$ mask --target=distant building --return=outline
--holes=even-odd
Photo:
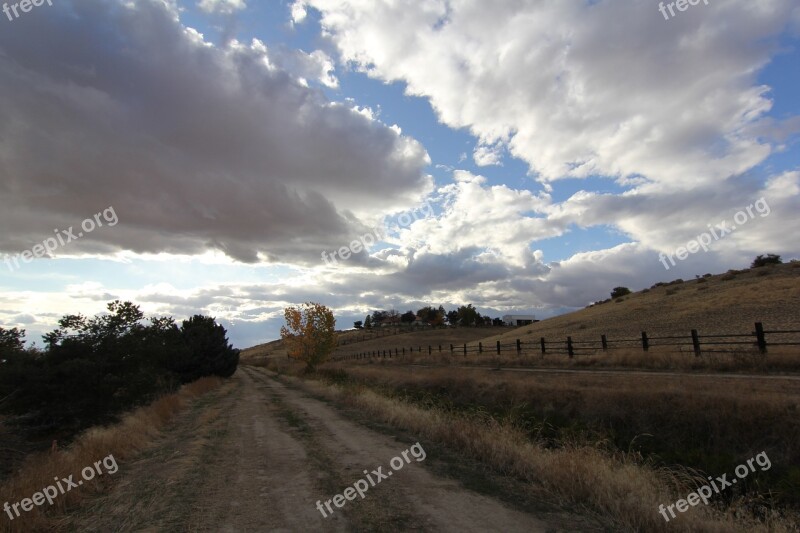
[[[539,320],[536,320],[534,315],[504,315],[502,319],[504,323],[508,326],[522,326],[531,324]]]

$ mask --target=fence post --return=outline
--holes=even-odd
[[[698,332],[695,328],[691,332],[693,348],[696,357],[701,355],[700,342]]]
[[[429,351],[429,355],[431,355],[432,351],[431,345],[429,345],[428,348],[429,348],[428,353]]]
[[[500,355],[501,353],[501,344],[499,340],[496,343],[496,347],[497,355]]]
[[[479,354],[482,354],[483,353],[482,342],[479,342]]]
[[[438,346],[438,350],[441,354],[442,349],[442,345],[440,343]]]
[[[642,331],[642,341],[643,351],[648,351],[649,349],[649,341],[646,332]]]
[[[402,350],[403,355],[405,355],[405,347],[402,348],[403,352]]]
[[[764,354],[767,353],[767,344],[764,330],[763,325],[760,321],[755,324],[755,334],[757,339],[757,343],[760,353]]]
[[[572,339],[569,335],[567,338],[567,349],[569,357],[572,358],[574,357],[574,350],[573,346]]]
[[[463,351],[465,358],[467,354],[467,345],[468,344],[464,343],[463,347]]]
[[[516,346],[517,354],[520,355],[521,351],[521,343],[520,339],[516,339]]]
[[[540,339],[541,351],[542,355],[546,354],[546,342],[544,337],[541,337]]]
[[[601,338],[602,349],[604,352],[608,350],[608,347],[607,338],[605,334],[603,334],[602,333]]]
[[[452,344],[450,344],[450,349],[451,355],[453,354],[454,350],[454,345]]]

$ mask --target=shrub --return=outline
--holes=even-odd
[[[191,354],[188,367],[189,371],[181,376],[185,383],[193,381],[200,377],[216,375],[222,377],[231,377],[238,366],[239,356],[239,350],[235,349],[229,344],[224,327],[215,323],[214,318],[196,315],[182,323],[181,335]]]
[[[766,256],[762,255],[758,255],[753,261],[750,268],[757,268],[769,265],[776,264],[782,264],[781,256],[774,254],[767,254]]]
[[[616,287],[612,290],[611,295],[611,299],[616,299],[626,295],[631,294],[631,290],[626,287]]]

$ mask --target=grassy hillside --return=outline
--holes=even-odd
[[[537,341],[541,336],[550,341],[560,341],[571,335],[574,340],[597,340],[605,333],[610,340],[639,337],[644,330],[651,336],[670,335],[688,336],[692,329],[698,329],[700,336],[721,333],[747,333],[752,331],[755,322],[762,322],[766,329],[800,329],[800,262],[736,271],[688,280],[676,280],[578,311],[517,328],[456,328],[426,329],[408,332],[385,331],[378,329],[342,332],[340,338],[341,344],[333,356],[358,352],[422,346],[425,353],[427,345],[449,347],[450,343],[457,345],[476,345],[480,340],[489,351],[498,339],[504,344],[520,339],[525,342]],[[241,351],[243,359],[266,357],[286,358],[282,341],[277,340]],[[361,340],[366,335],[372,338]]]
[[[739,271],[656,286],[615,300],[511,330],[483,339],[484,345],[499,340],[504,343],[518,339],[532,341],[541,338],[564,339],[569,335],[576,339],[597,340],[603,333],[610,338],[636,338],[645,330],[651,335],[688,335],[691,329],[698,329],[700,334],[729,333],[746,333],[752,331],[755,322],[761,321],[767,329],[800,329],[800,262]]]
[[[371,351],[406,347],[408,349],[413,346],[416,351],[422,345],[424,352],[429,344],[434,345],[443,344],[443,349],[451,343],[458,345],[480,340],[495,331],[504,331],[508,328],[453,328],[421,329],[410,331],[391,329],[379,329],[341,332],[339,336],[340,346],[335,350],[334,355],[346,353]],[[255,358],[271,357],[286,358],[286,351],[281,339],[243,350],[241,354],[242,359],[251,360]]]

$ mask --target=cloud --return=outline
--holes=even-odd
[[[502,155],[503,145],[498,143],[492,146],[481,145],[479,144],[475,149],[473,153],[473,158],[476,165],[481,166],[486,166],[497,165],[502,166]]]
[[[351,63],[376,79],[406,82],[408,93],[429,98],[441,121],[454,128],[467,127],[482,142],[476,153],[477,164],[495,164],[488,146],[505,145],[511,154],[526,161],[542,181],[597,175],[642,178],[662,188],[686,188],[716,182],[745,172],[769,156],[775,146],[750,129],[772,109],[769,88],[758,83],[756,75],[778,49],[777,38],[800,9],[788,0],[766,0],[757,4],[747,0],[735,0],[702,7],[667,22],[652,3],[615,0],[602,2],[510,1],[491,2],[433,0],[412,11],[403,4],[381,0],[309,0],[303,4],[320,10],[323,33],[336,45],[343,63]],[[624,31],[616,31],[621,20],[626,20]]]
[[[290,6],[291,20],[292,24],[300,24],[306,20],[307,14],[307,8],[306,3],[302,0],[297,0]]]
[[[300,76],[321,77],[333,86],[330,61],[321,53],[286,55],[270,51],[257,39],[248,44],[232,41],[221,49],[205,41],[199,32],[181,25],[176,8],[157,0],[134,2],[89,0],[60,3],[37,16],[21,19],[0,34],[0,165],[4,171],[0,184],[0,250],[17,253],[53,234],[54,228],[65,229],[112,205],[121,222],[111,230],[92,234],[59,250],[59,254],[110,254],[123,250],[139,253],[201,254],[216,249],[240,261],[316,262],[330,241],[340,242],[388,212],[399,211],[431,190],[432,179],[422,171],[430,159],[420,143],[344,104],[331,102]]]
[[[333,42],[342,68],[358,68],[381,80],[406,82],[410,93],[427,97],[445,124],[469,129],[477,138],[473,159],[479,165],[499,165],[506,153],[523,159],[543,183],[542,191],[499,185],[471,172],[450,168],[452,181],[435,189],[424,169],[431,162],[421,144],[380,121],[380,111],[355,101],[329,102],[319,86],[337,87],[336,67],[328,54],[269,47],[259,40],[212,45],[197,31],[181,25],[177,7],[166,1],[64,1],[38,16],[20,19],[0,33],[0,194],[0,251],[18,252],[112,205],[121,222],[59,250],[58,254],[112,254],[153,271],[146,279],[174,279],[196,263],[243,270],[195,277],[203,282],[156,283],[134,290],[89,280],[48,292],[7,291],[0,295],[0,320],[46,330],[61,313],[100,311],[111,297],[142,302],[146,312],[185,316],[204,311],[225,320],[241,346],[275,337],[283,306],[314,299],[334,308],[339,316],[362,316],[371,309],[410,308],[417,303],[472,304],[496,317],[508,310],[533,310],[540,315],[585,306],[621,284],[637,290],[662,280],[746,266],[757,253],[796,253],[795,228],[800,227],[800,173],[756,167],[774,151],[787,150],[798,128],[798,117],[770,117],[771,92],[755,78],[775,49],[775,39],[799,12],[780,1],[714,3],[665,23],[654,4],[622,2],[425,2],[417,9],[382,0],[308,0],[291,4],[292,21],[301,24],[311,7],[321,11],[324,38]],[[436,214],[390,232],[384,244],[331,268],[321,263],[320,252],[345,246],[388,216],[428,199],[437,206]],[[665,273],[656,252],[669,252],[764,196],[773,210]],[[580,228],[614,226],[629,242],[590,254],[582,251],[557,262],[543,254],[541,242]],[[583,189],[561,179],[598,176],[617,180],[616,192]],[[243,266],[232,266],[219,252],[239,261],[281,263],[265,283]]]
[[[208,13],[215,13],[230,14],[236,11],[243,10],[247,7],[245,0],[200,0],[197,5],[202,10]]]

